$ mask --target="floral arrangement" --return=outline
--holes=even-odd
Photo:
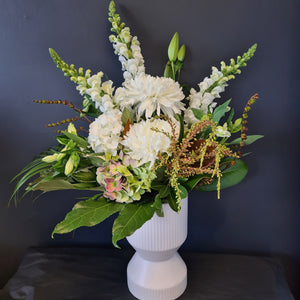
[[[93,196],[78,202],[62,221],[55,228],[52,234],[60,234],[69,232],[81,226],[94,226],[114,214],[116,215],[112,230],[112,241],[115,247],[120,239],[130,235],[154,215],[163,216],[163,203],[168,203],[174,211],[179,212],[181,199],[185,198],[190,190],[209,191],[217,191],[217,197],[220,198],[220,190],[239,183],[247,174],[247,165],[241,160],[243,147],[262,137],[258,135],[247,136],[247,119],[249,110],[258,97],[254,94],[248,102],[241,117],[234,119],[234,109],[229,106],[230,100],[220,104],[216,101],[229,82],[252,57],[256,49],[256,44],[236,60],[231,59],[229,65],[222,61],[220,68],[212,67],[211,75],[198,84],[197,90],[178,83],[185,56],[185,45],[179,46],[179,36],[176,32],[168,46],[168,60],[166,64],[163,77],[156,77],[146,74],[139,41],[121,21],[113,1],[109,4],[109,20],[112,24],[110,40],[122,66],[124,81],[117,89],[102,71],[91,76],[91,70],[76,69],[74,65],[65,63],[54,50],[50,49],[50,54],[57,67],[76,84],[76,88],[83,98],[82,107],[78,108],[72,102],[59,100],[33,100],[37,103],[64,105],[69,107],[77,113],[77,117],[46,125],[48,128],[68,123],[67,130],[58,130],[57,147],[51,148],[38,156],[12,180],[18,180],[12,196],[17,201],[20,188],[29,181],[23,195],[38,190],[45,192],[68,189],[87,190],[96,192]],[[89,123],[89,130],[82,127],[76,129],[73,122],[82,119]],[[233,134],[240,134],[233,140]]]

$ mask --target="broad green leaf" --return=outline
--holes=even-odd
[[[72,178],[79,182],[92,182],[96,181],[96,172],[92,172],[92,171],[85,169],[87,170],[80,170],[72,174]]]
[[[118,217],[116,218],[114,222],[112,231],[113,235],[112,237],[112,241],[115,247],[120,248],[117,244],[118,241],[132,234],[139,228],[147,221],[152,218],[155,211],[155,208],[152,206],[153,202],[149,202],[142,205],[134,204],[126,204],[120,212]]]
[[[241,160],[237,158],[235,166],[233,165],[226,169],[222,172],[221,183],[221,189],[224,189],[232,186],[237,184],[241,181],[243,180],[247,173],[248,169],[247,165]],[[207,185],[203,185],[196,188],[196,190],[201,191],[216,191],[217,189],[217,179],[214,179],[214,180],[211,184]]]
[[[104,188],[98,185],[97,187],[96,183],[95,183],[81,182],[83,183],[78,183],[72,184],[72,188],[82,190],[104,190]]]
[[[98,224],[113,214],[121,210],[124,205],[119,203],[114,202],[101,197],[95,200],[100,195],[96,195],[85,201],[81,201],[74,205],[73,210],[68,213],[63,221],[56,225],[52,233],[52,238],[54,234],[61,234],[70,232],[77,228],[82,226],[86,226],[90,227]]]
[[[173,211],[178,212],[180,208],[177,202],[176,195],[176,194],[173,188],[170,191],[170,193],[167,198],[167,200],[172,210],[175,210]]]
[[[102,165],[105,161],[104,157],[97,153],[91,153],[93,154],[89,154],[87,157],[93,165],[98,166]]]
[[[155,198],[154,203],[152,205],[155,209],[156,214],[160,217],[164,217],[164,214],[162,205],[161,198],[159,194],[157,194]]]
[[[172,78],[173,74],[172,76],[172,70],[169,60],[165,67],[164,72],[164,77],[168,78]]]
[[[265,136],[261,135],[248,135],[246,140],[243,141],[247,144],[245,145],[249,145],[253,143],[259,139],[263,138]],[[238,138],[229,143],[231,145],[239,145],[241,141],[241,138]]]
[[[231,100],[231,99],[227,101],[221,105],[217,106],[214,111],[213,114],[213,122],[215,123],[219,123],[220,119],[224,116],[227,110],[227,106],[228,106]]]
[[[55,179],[49,180],[45,180],[41,179],[41,181],[40,181],[32,187],[32,190],[36,191],[37,190],[41,190],[45,192],[55,191],[56,190],[73,189],[72,184],[68,182],[68,181],[61,178],[57,178]]]
[[[180,190],[180,194],[181,198],[182,199],[186,198],[188,196],[188,192],[186,188],[182,185],[180,185],[178,186]]]
[[[64,135],[65,135],[70,139],[74,141],[78,146],[85,148],[87,148],[89,144],[88,143],[86,139],[73,134],[66,131],[65,130]]]
[[[99,186],[95,186],[94,184],[87,183],[89,184],[87,186],[84,182],[84,185],[80,184],[72,184],[69,182],[61,178],[54,178],[56,179],[48,180],[42,180],[36,184],[32,187],[32,190],[36,191],[37,190],[41,190],[45,192],[56,191],[56,190],[77,189],[93,190],[98,191],[103,189]]]
[[[207,174],[203,174],[199,175],[195,175],[189,178],[188,181],[186,181],[183,185],[185,186],[188,191],[190,191],[195,188],[195,187],[202,178],[207,176]]]
[[[159,194],[161,198],[163,198],[167,197],[170,192],[170,189],[168,185],[162,185],[160,189],[159,190]]]
[[[191,108],[191,109],[193,113],[195,118],[199,120],[202,120],[202,117],[206,115],[205,114],[202,110],[194,108]]]
[[[132,125],[133,123],[133,119],[130,111],[126,108],[124,108],[121,119],[122,121],[123,126],[125,127],[128,121],[129,120]]]

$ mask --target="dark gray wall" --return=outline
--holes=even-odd
[[[232,0],[189,0],[159,0],[145,1],[123,0],[116,4],[123,20],[140,39],[148,73],[162,75],[168,42],[175,31],[179,32],[181,41],[187,45],[187,56],[182,77],[183,81],[194,86],[210,73],[210,67],[240,54],[254,43],[258,43],[257,54],[241,74],[232,82],[221,100],[232,98],[232,104],[239,113],[250,96],[258,91],[260,99],[251,112],[249,120],[250,134],[265,134],[264,139],[248,148],[254,153],[246,158],[249,168],[249,173],[246,179],[236,187],[222,191],[221,200],[217,200],[215,193],[191,193],[190,200],[189,236],[183,248],[198,251],[253,253],[280,256],[284,262],[293,292],[298,295],[297,285],[300,268],[300,200],[296,192],[299,188],[298,122],[299,104],[299,0],[254,0],[250,1]],[[0,95],[1,101],[0,118],[1,162],[0,257],[0,285],[4,284],[16,269],[25,250],[28,246],[49,245],[110,245],[112,220],[91,229],[81,229],[72,234],[50,238],[52,229],[72,207],[78,197],[85,193],[56,192],[45,195],[35,202],[28,197],[16,208],[7,208],[7,203],[13,188],[8,181],[35,155],[55,144],[53,130],[42,127],[48,122],[60,120],[72,114],[68,109],[60,106],[43,106],[32,103],[31,99],[67,99],[79,104],[81,100],[72,83],[57,70],[48,55],[48,48],[52,47],[67,61],[79,66],[89,67],[94,71],[103,70],[116,84],[120,84],[122,77],[118,60],[114,55],[108,37],[110,32],[107,17],[108,1],[84,0],[47,0],[0,0]]]

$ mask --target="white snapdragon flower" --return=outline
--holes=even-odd
[[[112,110],[114,106],[113,101],[113,95],[112,95],[114,91],[113,82],[110,80],[106,81],[102,83],[103,72],[98,72],[98,73],[94,75],[87,79],[87,83],[89,87],[90,88],[83,88],[83,86],[78,86],[77,88],[83,96],[83,94],[88,94],[91,98],[91,100],[95,102],[95,107],[103,112],[107,112],[108,110]]]
[[[121,142],[125,147],[125,150],[130,157],[132,159],[136,160],[139,166],[144,164],[150,161],[150,168],[153,166],[157,158],[159,152],[163,153],[167,151],[170,146],[171,142],[170,138],[168,136],[161,132],[154,131],[153,128],[172,134],[171,126],[167,121],[159,119],[152,120],[148,120],[133,124],[130,129],[126,134],[124,138]]]
[[[123,87],[117,89],[115,95],[115,101],[117,105],[120,105],[121,109],[126,107],[131,110],[132,109],[137,113],[138,119],[144,115],[148,120],[152,115],[155,111],[158,116],[162,113],[171,118],[176,114],[179,114],[185,110],[184,105],[181,101],[184,99],[184,95],[179,84],[170,78],[156,77],[144,74],[141,74],[133,79],[126,81]]]
[[[122,65],[123,75],[125,81],[135,78],[137,75],[145,73],[144,60],[141,51],[140,44],[137,38],[131,36],[129,27],[124,27],[121,31],[118,38],[114,35],[110,35],[110,41],[112,42],[115,54],[117,54]]]
[[[109,110],[98,117],[94,122],[90,124],[89,131],[88,141],[93,150],[97,153],[109,153],[113,155],[117,154],[118,147],[121,140],[121,133],[124,128],[122,124],[121,118],[122,114],[118,109],[112,109],[114,110]]]
[[[222,126],[217,126],[216,132],[216,136],[221,137],[227,137],[227,138],[231,136],[231,134],[228,130],[227,127],[227,123],[226,123]]]
[[[103,82],[101,88],[102,86],[102,90],[107,94],[111,96],[112,96],[114,89],[113,84],[114,83],[110,80]]]
[[[220,93],[222,93],[227,85],[226,80],[223,75],[223,73],[219,71],[216,67],[212,67],[212,73],[210,77],[206,77],[199,85],[199,92],[192,88],[190,94],[188,98],[190,101],[189,105],[189,109],[186,110],[185,114],[184,119],[186,123],[190,124],[194,123],[198,121],[194,116],[191,108],[196,108],[202,110],[207,115],[208,111],[213,112],[213,108],[218,104],[212,101],[216,98],[220,98]],[[217,86],[213,88],[210,92],[206,91],[217,82],[218,82]]]
[[[101,104],[97,107],[97,104],[96,107],[99,108],[103,113],[107,112],[111,110],[113,110],[114,105],[113,102],[112,98],[108,95],[107,94],[103,96],[101,100]]]

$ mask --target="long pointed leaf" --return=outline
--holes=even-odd
[[[72,211],[68,213],[63,221],[56,225],[52,233],[52,238],[54,234],[61,234],[70,232],[77,228],[82,226],[86,226],[90,227],[98,224],[113,214],[121,210],[124,205],[119,203],[113,202],[101,197],[96,200],[97,195],[87,200],[78,202],[73,208]]]
[[[155,211],[155,207],[153,207],[153,202],[149,202],[142,205],[130,204],[126,204],[119,214],[119,216],[115,219],[112,230],[113,234],[112,241],[115,247],[120,248],[117,244],[118,241],[132,234],[139,228],[147,221],[152,218]]]
[[[218,123],[220,120],[225,114],[227,110],[227,106],[228,106],[231,100],[231,99],[227,101],[221,105],[217,106],[214,111],[213,114],[213,121],[214,123]]]
[[[245,144],[248,145],[252,144],[253,143],[259,139],[263,138],[265,136],[261,135],[248,135],[246,140],[244,140]],[[236,145],[240,144],[241,140],[241,138],[238,138],[229,143],[231,145]]]
[[[221,189],[224,189],[232,186],[237,184],[241,181],[243,180],[247,173],[248,169],[247,165],[241,160],[237,158],[236,163],[236,164],[230,167],[222,172],[221,183]],[[207,185],[203,185],[196,188],[196,190],[201,191],[216,191],[217,189],[217,179],[215,179],[211,184]]]

